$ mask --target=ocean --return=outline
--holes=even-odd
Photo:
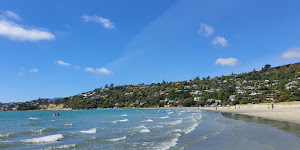
[[[282,122],[247,116],[230,114],[223,114],[210,111],[191,109],[126,109],[124,110],[94,110],[50,111],[33,111],[11,112],[0,112],[0,149],[11,149],[15,150],[38,149],[46,150],[65,149],[85,149],[126,150],[130,149],[139,150],[155,149],[160,150],[170,149],[179,150],[200,150],[215,149],[230,150],[234,149],[253,150],[269,150],[280,149],[299,150],[300,144],[300,124]],[[53,118],[52,113],[61,113]]]

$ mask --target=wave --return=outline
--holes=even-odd
[[[144,133],[152,132],[148,129],[146,128],[141,129],[139,132]]]
[[[0,139],[3,138],[7,138],[11,137],[16,133],[12,132],[10,133],[6,133],[0,134]]]
[[[51,135],[37,138],[22,140],[21,141],[21,142],[30,143],[43,143],[54,142],[64,138],[62,134],[54,134],[56,135]]]
[[[126,119],[122,119],[124,120],[118,120],[118,122],[128,122],[130,120]]]
[[[164,127],[160,125],[159,125],[157,126],[150,127],[153,129],[162,128]]]
[[[64,124],[64,126],[72,126],[74,124],[71,123],[69,124]]]
[[[95,128],[91,128],[93,129],[80,131],[77,133],[88,134],[93,134],[97,132],[97,129]]]
[[[127,116],[127,114],[123,114],[120,116]]]
[[[160,119],[166,119],[170,117],[168,116],[164,116],[166,117],[160,117]]]
[[[30,117],[30,118],[27,119],[36,120],[39,118]]]
[[[152,119],[148,119],[143,121],[141,122],[153,122],[153,120]]]
[[[177,143],[179,139],[178,138],[182,135],[178,133],[176,133],[175,136],[175,138],[169,140],[158,144],[159,145],[153,148],[155,149],[166,150],[172,148],[170,147],[175,147],[173,146],[177,145]]]
[[[48,128],[41,128],[43,129],[31,130],[30,129],[31,132],[40,134],[44,133],[42,132],[44,131]]]
[[[148,128],[143,125],[139,126],[134,128],[139,129],[140,129],[139,132],[144,133],[151,132]]]
[[[169,112],[166,114],[171,114],[175,112]]]
[[[168,122],[163,123],[163,124],[172,125],[176,125],[182,123],[182,119],[179,119],[179,120]]]
[[[183,131],[186,135],[187,134],[193,131],[194,129],[195,131],[195,129],[198,125],[200,123],[197,122],[195,123],[191,126]]]
[[[113,142],[124,140],[126,139],[126,136],[121,136],[123,137],[112,139],[108,139],[104,141]]]
[[[43,150],[53,150],[62,149],[66,149],[75,148],[76,146],[76,144],[68,144],[70,145],[65,145],[54,147],[49,147]]]

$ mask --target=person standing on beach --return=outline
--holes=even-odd
[[[272,111],[274,107],[274,104],[272,104]]]

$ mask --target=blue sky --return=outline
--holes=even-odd
[[[205,77],[209,75],[211,77],[251,71],[255,68],[259,70],[266,64],[277,66],[300,61],[300,14],[300,1],[290,0],[283,1],[237,0],[153,0],[149,1],[131,0],[126,1],[120,0],[103,1],[98,0],[84,1],[59,0],[47,1],[31,0],[27,1],[3,0],[0,7],[0,102],[25,101],[40,98],[65,97],[91,90],[112,83],[116,85],[146,83],[146,84],[167,81],[179,81],[191,79],[196,76]]]

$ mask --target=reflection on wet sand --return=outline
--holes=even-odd
[[[275,127],[281,130],[294,134],[298,137],[300,138],[300,124],[296,123],[281,121],[266,119],[259,117],[244,115],[241,114],[227,113],[222,112],[221,115],[227,118],[238,120],[241,120],[245,122],[250,123],[264,124]]]

